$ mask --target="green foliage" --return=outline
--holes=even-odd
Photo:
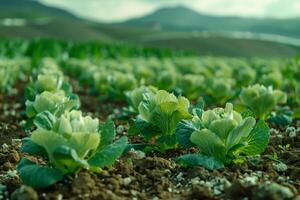
[[[209,169],[213,169],[221,167],[220,163],[228,164],[242,160],[244,155],[254,155],[262,153],[268,144],[269,136],[269,129],[263,121],[259,121],[255,126],[256,120],[252,117],[242,118],[241,114],[233,110],[233,104],[227,103],[225,108],[216,108],[212,110],[208,110],[197,116],[194,116],[192,123],[182,123],[177,126],[177,137],[180,143],[184,148],[188,144],[195,144],[200,150],[202,154],[196,154],[180,157],[179,160],[184,160],[184,163],[188,165],[195,165],[195,162]],[[191,158],[194,161],[190,161]]]
[[[116,159],[122,154],[127,145],[127,138],[123,137],[113,143],[113,139],[115,135],[114,124],[111,120],[108,121],[99,128],[99,123],[97,119],[93,119],[88,116],[84,117],[80,111],[72,111],[70,112],[66,112],[58,118],[56,118],[49,113],[44,112],[40,115],[44,115],[37,125],[37,129],[33,131],[30,137],[23,141],[22,151],[34,155],[43,155],[49,162],[47,167],[43,167],[23,159],[19,164],[18,169],[22,179],[25,183],[34,187],[46,187],[62,179],[65,174],[75,173],[82,168],[85,168],[94,171],[98,171],[100,167],[106,167],[111,166]],[[37,176],[30,176],[28,175],[33,172],[37,172]],[[54,176],[49,180],[48,176]]]
[[[271,115],[268,120],[269,122],[279,126],[287,126],[291,124],[293,120],[293,116],[294,112],[290,110],[290,108],[286,106],[284,107],[279,107],[274,111],[276,112],[272,112]]]
[[[27,100],[25,104],[26,104],[26,113],[29,118],[33,118],[38,114],[45,111],[48,111],[58,117],[63,113],[66,111],[69,111],[73,109],[77,109],[79,106],[79,99],[75,96],[74,100],[72,96],[68,97],[65,95],[64,91],[59,91],[55,92],[51,92],[45,91],[40,94],[37,95],[33,101]]]
[[[218,103],[222,105],[234,96],[235,93],[234,92],[233,88],[234,84],[234,80],[232,79],[225,78],[219,77],[214,77],[216,78],[207,79],[205,83],[207,87],[206,86],[206,91],[208,95],[208,97],[212,97],[212,100],[209,100],[208,98],[207,102],[212,101],[209,103]]]
[[[137,85],[137,82],[134,76],[130,74],[129,74],[116,73],[108,77],[108,85],[109,85],[108,89],[108,93],[109,97],[115,100],[120,100],[124,99],[124,92],[127,91],[133,90]]]
[[[247,106],[255,115],[258,118],[262,119],[266,119],[276,105],[283,103],[285,103],[287,99],[287,97],[285,93],[279,90],[273,90],[272,87],[264,87],[266,86],[256,84],[243,89],[240,95],[240,98],[243,104]]]
[[[134,90],[126,92],[125,94],[127,98],[127,101],[129,105],[129,111],[134,113],[138,113],[138,109],[139,105],[142,101],[143,100],[143,96],[147,93],[154,94],[158,91],[157,90],[155,87],[151,86],[147,87],[146,86],[142,86],[138,88],[135,88]]]
[[[182,120],[191,118],[191,115],[188,110],[190,105],[188,100],[184,97],[181,96],[177,97],[163,90],[159,90],[156,94],[150,93],[145,93],[142,101],[139,105],[139,117],[135,120],[135,125],[139,131],[139,133],[143,135],[145,139],[149,142],[154,140],[159,149],[164,150],[175,147],[177,142],[175,132],[177,124]]]

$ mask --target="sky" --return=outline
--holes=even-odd
[[[300,0],[38,0],[45,4],[66,9],[79,16],[82,17],[97,21],[106,22],[111,22],[122,21],[131,18],[142,16],[152,12],[159,8],[169,6],[167,7],[181,5],[186,6],[204,14],[221,15],[231,16],[254,17],[274,17],[279,18],[300,17]]]

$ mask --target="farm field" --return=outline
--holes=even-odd
[[[241,199],[298,200],[300,188],[300,58],[242,58],[201,56],[189,51],[178,51],[162,48],[139,47],[122,43],[116,44],[104,44],[96,42],[70,42],[48,39],[31,40],[15,39],[2,39],[0,43],[0,199],[169,199]]]

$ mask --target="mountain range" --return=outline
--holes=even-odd
[[[120,23],[124,25],[133,26],[147,27],[151,26],[154,28],[158,27],[163,30],[182,31],[200,31],[223,32],[242,32],[261,33],[266,34],[279,35],[291,37],[300,38],[300,18],[279,19],[265,18],[254,18],[232,17],[219,16],[205,15],[199,13],[189,8],[181,6],[174,7],[162,8],[148,15],[142,17],[131,19],[127,21]]]

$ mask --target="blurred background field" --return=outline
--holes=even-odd
[[[128,1],[114,0],[109,2],[102,0],[81,1],[77,0],[73,1],[67,0],[58,1],[44,0],[39,1],[29,0],[0,0],[0,38],[23,38],[27,39],[46,38],[55,38],[63,40],[81,41],[97,41],[108,44],[114,43],[131,44],[141,46],[166,48],[193,51],[200,55],[226,56],[237,57],[288,57],[295,56],[300,50],[300,19],[297,15],[297,1],[281,1],[276,0],[264,1],[245,1],[241,2],[224,0],[206,1],[183,1],[174,0],[160,1],[132,0]]]

